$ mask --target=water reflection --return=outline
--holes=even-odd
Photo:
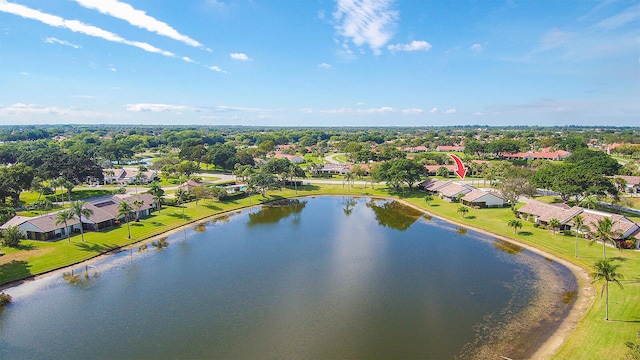
[[[468,229],[464,227],[460,227],[462,226],[456,228],[456,232],[461,235],[466,235],[468,231]]]
[[[493,244],[494,247],[499,250],[509,254],[515,255],[523,251],[524,249],[522,247],[510,242],[499,239],[496,239]]]
[[[343,198],[343,203],[342,201],[343,207],[343,211],[345,215],[350,215],[353,211],[355,207],[357,204],[357,202],[355,198]]]
[[[247,225],[251,227],[252,226],[264,224],[274,224],[292,215],[295,215],[294,222],[296,224],[299,220],[298,216],[306,206],[307,202],[306,200],[300,200],[297,199],[293,200],[288,200],[279,202],[261,207],[259,211],[248,214],[249,218]]]
[[[366,203],[366,206],[370,208],[374,211],[376,219],[379,225],[402,231],[406,230],[424,214],[417,210],[407,206],[405,206],[395,201],[390,201],[372,199]]]

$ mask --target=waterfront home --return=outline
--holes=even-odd
[[[547,226],[551,219],[557,219],[561,225],[560,230],[568,229],[570,227],[566,224],[574,217],[583,212],[584,209],[580,207],[570,207],[564,204],[548,204],[535,201],[531,201],[519,209],[518,210],[518,215],[522,218],[534,222],[543,226]]]
[[[91,231],[97,231],[109,228],[118,224],[124,216],[117,213],[120,202],[128,202],[133,210],[130,219],[137,218],[142,218],[150,215],[155,208],[152,194],[144,193],[146,194],[126,195],[116,195],[109,197],[86,202],[84,207],[92,211],[91,215],[87,217],[82,216],[82,224],[75,218],[67,220],[67,227],[64,223],[56,224],[56,212],[46,214],[34,217],[16,216],[11,219],[1,226],[0,229],[5,229],[11,226],[17,226],[24,232],[27,239],[44,241],[58,239],[71,232],[80,232],[80,225],[84,230]],[[143,202],[139,208],[133,203],[137,201]]]
[[[462,204],[472,207],[487,208],[500,207],[504,207],[506,203],[502,195],[496,192],[492,191],[485,191],[477,189],[473,189],[463,197],[461,199]]]

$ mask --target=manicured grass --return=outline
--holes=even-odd
[[[79,235],[72,236],[72,243],[64,238],[56,242],[23,241],[21,249],[2,248],[7,253],[0,257],[0,284],[56,269],[86,260],[106,251],[155,236],[185,224],[218,214],[254,205],[261,202],[296,196],[294,189],[285,189],[281,191],[270,192],[265,199],[259,195],[225,202],[200,201],[198,205],[189,202],[184,208],[185,220],[182,216],[183,207],[166,207],[138,223],[130,223],[132,239],[127,239],[127,224],[102,232],[90,232],[85,234],[86,241],[82,242]],[[463,219],[457,211],[461,204],[452,204],[435,197],[430,206],[426,204],[423,192],[413,191],[394,193],[381,186],[371,190],[371,186],[357,185],[351,187],[324,184],[299,187],[298,196],[312,195],[352,195],[385,196],[399,198],[436,215],[470,227],[476,227],[498,235],[508,237],[537,248],[578,265],[591,272],[593,263],[602,258],[602,244],[588,246],[584,239],[579,240],[580,257],[575,259],[575,238],[535,227],[530,223],[523,220],[523,226],[516,235],[507,223],[514,216],[509,208],[493,209],[470,209]],[[624,343],[634,339],[640,326],[640,253],[636,251],[621,251],[611,248],[606,252],[610,258],[616,258],[622,265],[620,269],[624,276],[624,291],[610,285],[610,321],[604,321],[604,299],[597,298],[571,336],[556,355],[554,359],[618,359],[623,357],[627,350]],[[580,283],[581,287],[593,286],[588,283]]]

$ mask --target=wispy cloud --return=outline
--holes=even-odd
[[[389,45],[388,48],[391,51],[429,51],[432,47],[432,45],[426,41],[417,41],[415,40],[408,44],[401,44]]]
[[[56,38],[50,37],[46,39],[45,38],[45,42],[51,44],[58,44],[68,46],[77,49],[81,48],[81,46],[74,44],[68,41],[58,39]]]
[[[41,115],[86,116],[104,116],[95,112],[82,110],[77,108],[66,108],[54,106],[47,106],[36,104],[15,103],[7,106],[0,106],[0,117],[7,116],[30,116]]]
[[[472,45],[471,45],[469,49],[470,50],[475,52],[479,52],[483,51],[483,46],[481,44],[477,43]]]
[[[188,57],[184,56],[183,58],[182,56],[182,60],[189,63],[195,63],[195,60],[192,59]]]
[[[190,46],[197,47],[204,47],[201,43],[187,36],[180,33],[175,29],[167,24],[148,15],[144,11],[133,8],[131,5],[115,0],[74,0],[80,5],[86,8],[93,9],[110,16],[126,21],[130,24],[137,27],[184,43]]]
[[[136,104],[127,104],[126,107],[127,111],[138,112],[148,111],[151,112],[175,112],[190,111],[194,111],[198,112],[200,109],[182,105],[165,104],[157,103],[154,104],[150,103],[138,103]]]
[[[226,75],[227,71],[224,70],[218,66],[214,66],[216,65],[212,66],[207,67],[211,70],[218,72],[225,73]]]
[[[326,63],[322,63],[317,66],[323,69],[331,69],[334,67],[330,64]]]
[[[452,109],[448,109],[445,111],[444,112],[445,115],[453,114],[457,113],[457,110],[454,108],[450,108]]]
[[[640,3],[635,5],[627,8],[621,12],[617,14],[602,20],[596,24],[596,27],[608,30],[616,29],[632,22],[640,20]]]
[[[438,108],[436,107],[434,107],[428,111],[431,113],[436,113],[438,112]]]
[[[55,15],[44,13],[40,11],[32,9],[22,5],[5,2],[0,2],[0,11],[20,16],[24,18],[35,20],[54,27],[63,28],[79,33],[113,42],[124,44],[136,47],[148,52],[160,54],[169,57],[176,57],[173,53],[158,48],[147,43],[127,40],[114,33],[108,31],[94,26],[85,24],[77,20],[67,20]]]
[[[316,111],[312,109],[302,109],[303,112],[308,113],[312,113],[317,112],[323,114],[334,114],[341,115],[339,114],[356,115],[373,115],[378,114],[399,113],[407,115],[424,113],[423,109],[416,108],[402,109],[397,109],[393,107],[385,106],[384,107],[372,108],[348,108],[326,109]]]
[[[534,50],[534,52],[541,52],[550,50],[565,46],[567,44],[573,39],[575,38],[575,34],[554,28],[544,34],[540,37],[538,46]]]
[[[337,10],[332,14],[336,23],[335,28],[339,36],[343,37],[346,41],[350,40],[357,46],[367,45],[372,49],[375,54],[381,54],[380,50],[392,37],[396,29],[399,16],[398,12],[394,8],[395,4],[395,0],[337,0]]]
[[[230,57],[235,60],[247,61],[251,60],[246,54],[242,53],[232,53],[231,52]]]

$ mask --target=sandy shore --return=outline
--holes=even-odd
[[[578,283],[578,292],[576,300],[568,314],[554,333],[550,335],[529,359],[550,359],[560,348],[569,337],[592,305],[595,298],[594,288],[590,284],[589,274],[582,268],[572,263],[534,247],[510,238],[454,221],[437,215],[403,200],[376,196],[368,196],[348,195],[348,196],[377,198],[393,200],[436,218],[461,226],[486,235],[512,243],[559,263],[570,270],[576,278]],[[51,276],[60,276],[71,269],[88,266],[103,260],[114,254],[130,250],[144,244],[148,244],[159,239],[175,234],[194,226],[208,222],[219,217],[226,216],[230,213],[244,210],[263,205],[258,203],[254,206],[235,210],[211,216],[179,227],[130,245],[110,251],[78,264],[72,265],[26,279],[10,283],[0,286],[1,291],[28,282]],[[332,196],[332,195],[312,195],[307,197]],[[333,195],[334,196],[345,196],[347,195]]]

